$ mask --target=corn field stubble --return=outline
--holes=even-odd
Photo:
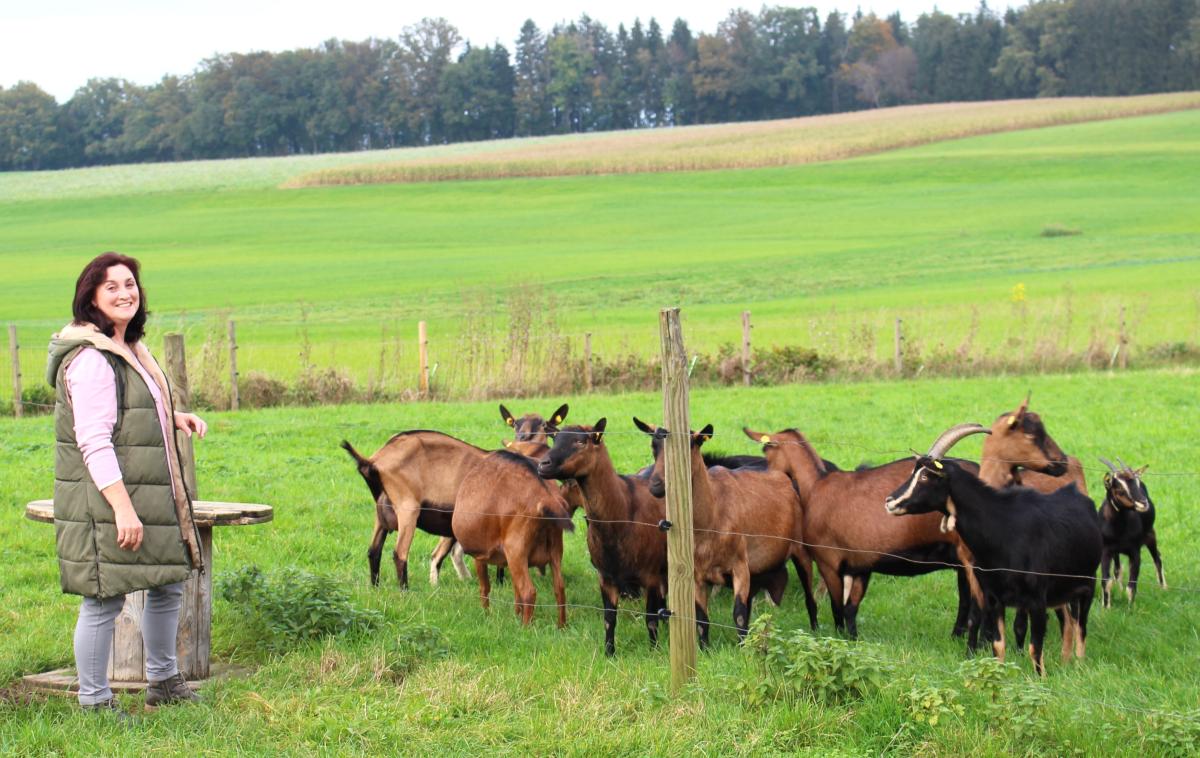
[[[0,176],[0,255],[13,279],[2,318],[19,326],[26,387],[40,377],[45,339],[68,318],[69,287],[85,258],[104,249],[117,248],[144,259],[154,344],[164,330],[185,330],[194,366],[201,344],[231,317],[239,322],[239,369],[292,381],[306,370],[297,345],[306,334],[308,367],[341,371],[362,388],[376,386],[395,397],[415,385],[416,320],[428,321],[436,384],[448,395],[468,395],[479,371],[458,366],[466,337],[504,341],[513,299],[532,291],[555,317],[556,331],[529,335],[551,343],[567,338],[578,360],[584,332],[593,332],[593,350],[600,360],[656,354],[655,312],[666,303],[682,305],[690,348],[711,352],[740,341],[740,311],[752,310],[755,348],[797,344],[824,353],[883,363],[890,359],[894,318],[902,317],[914,356],[966,354],[977,362],[1028,353],[1027,367],[1056,369],[1055,354],[1113,350],[1124,305],[1133,351],[1200,341],[1200,144],[1200,110],[961,138],[844,161],[778,168],[281,190],[274,187],[285,173],[303,171],[303,159],[219,162],[201,171],[191,164],[91,169],[84,179],[74,172]],[[911,127],[904,114],[927,120],[943,112],[936,107],[861,115],[884,135]],[[547,139],[541,148],[625,139],[635,146],[670,136],[635,133]],[[1004,114],[1024,106],[988,111],[992,129],[1021,125]],[[440,149],[445,154],[512,149],[491,144]],[[146,192],[127,174],[140,170],[148,176]],[[10,393],[9,371],[2,371],[0,398]],[[738,125],[751,133],[771,126]]]
[[[1158,533],[1171,590],[1158,589],[1147,559],[1135,608],[1118,593],[1110,611],[1093,606],[1087,660],[1066,666],[1058,662],[1056,625],[1047,634],[1049,678],[1038,682],[1025,656],[1013,653],[1019,671],[998,688],[1003,718],[967,689],[959,672],[964,646],[950,639],[955,581],[948,571],[913,579],[876,577],[859,616],[861,639],[854,652],[894,666],[886,687],[843,702],[824,703],[801,696],[755,701],[738,684],[761,680],[760,669],[730,629],[713,629],[714,650],[701,656],[696,686],[676,699],[668,694],[667,650],[650,651],[639,617],[620,615],[617,658],[605,660],[599,611],[572,607],[566,630],[554,629],[552,608],[538,608],[531,628],[522,629],[511,612],[511,584],[494,587],[491,615],[480,610],[473,582],[460,582],[447,565],[439,588],[430,589],[424,570],[434,539],[421,534],[412,547],[411,590],[397,590],[386,559],[380,588],[369,587],[365,552],[373,517],[369,493],[338,443],[343,437],[369,452],[398,430],[420,426],[448,430],[489,448],[508,433],[492,402],[293,408],[209,415],[211,436],[197,445],[199,488],[207,499],[265,502],[277,507],[275,522],[216,534],[216,577],[254,563],[267,572],[293,566],[332,577],[349,590],[355,603],[382,613],[385,621],[371,633],[313,643],[264,661],[247,648],[232,606],[218,598],[213,612],[216,659],[258,665],[248,676],[210,684],[202,708],[163,709],[131,730],[79,715],[68,701],[25,699],[10,689],[0,695],[0,753],[71,754],[282,752],[299,755],[361,752],[548,754],[921,754],[940,755],[1185,754],[1198,748],[1196,731],[1170,714],[1194,714],[1200,677],[1196,656],[1200,571],[1192,559],[1198,547],[1200,490],[1192,423],[1200,409],[1196,370],[1174,370],[695,391],[692,400],[692,423],[716,425],[713,448],[735,454],[758,451],[738,429],[800,426],[823,455],[844,467],[883,462],[926,448],[942,429],[963,421],[989,422],[1033,390],[1033,405],[1063,448],[1083,460],[1093,497],[1101,490],[1099,455],[1151,466],[1146,480],[1158,509]],[[0,687],[11,687],[18,675],[69,664],[77,599],[58,594],[51,528],[21,518],[25,501],[50,493],[53,450],[50,419],[0,419],[0,508],[0,583],[6,590],[0,621]],[[649,444],[628,418],[659,419],[663,403],[657,394],[532,398],[510,408],[546,412],[568,399],[572,423],[609,418],[607,440],[619,471],[634,471],[649,460]],[[596,578],[586,554],[584,521],[576,515],[577,531],[564,539],[568,602],[599,607]],[[449,654],[397,665],[398,640],[419,625],[441,629]],[[754,616],[770,610],[781,633],[807,625],[795,578],[780,609],[756,602]],[[906,692],[955,698],[967,706],[930,724]],[[713,621],[728,624],[732,608],[725,590],[714,595]],[[535,575],[539,602],[553,602],[549,579]],[[827,602],[820,601],[821,636],[833,634]],[[964,440],[958,452],[977,457],[980,441]],[[641,610],[639,601],[622,601],[624,611]]]

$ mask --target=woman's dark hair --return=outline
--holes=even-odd
[[[93,302],[96,289],[104,283],[108,269],[113,266],[122,265],[129,267],[139,291],[139,303],[137,311],[126,328],[125,335],[125,343],[134,344],[143,337],[147,314],[146,295],[140,281],[139,263],[136,259],[114,252],[105,252],[88,263],[77,280],[73,304],[73,316],[76,323],[92,323],[105,335],[111,338],[115,333],[115,325],[100,310]]]

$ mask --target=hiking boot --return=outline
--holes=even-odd
[[[107,700],[92,704],[81,705],[82,710],[89,713],[102,714],[111,714],[120,724],[131,724],[134,720],[133,716],[118,705],[115,698],[110,698]]]
[[[186,682],[181,674],[177,674],[165,680],[156,682],[150,682],[145,694],[145,705],[147,710],[153,710],[159,706],[183,702],[200,702],[201,698],[191,688]]]

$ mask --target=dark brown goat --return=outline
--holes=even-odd
[[[574,529],[566,502],[556,487],[538,477],[536,464],[525,456],[504,450],[488,454],[464,478],[458,491],[452,518],[453,533],[465,551],[474,558],[482,606],[487,609],[490,603],[490,584],[487,565],[508,566],[512,578],[516,612],[525,625],[531,621],[536,603],[536,591],[528,568],[549,565],[553,573],[553,586],[558,609],[558,627],[566,624],[566,598],[561,566],[563,550],[562,532]]]
[[[968,629],[971,596],[982,608],[982,597],[971,572],[963,568],[963,542],[935,512],[907,519],[891,519],[879,506],[885,497],[912,473],[911,457],[876,467],[844,472],[826,470],[819,455],[801,432],[792,429],[770,434],[743,429],[747,436],[762,444],[770,468],[788,475],[795,485],[802,505],[804,540],[828,588],[835,625],[853,637],[857,636],[856,616],[873,572],[907,577],[953,567],[958,575],[959,604],[953,633],[958,636]],[[975,464],[962,463],[974,472]]]
[[[636,597],[644,591],[646,595],[646,624],[651,644],[657,645],[659,615],[665,604],[667,581],[666,535],[657,525],[665,518],[665,504],[649,493],[648,478],[617,475],[603,438],[607,420],[602,418],[593,426],[568,426],[557,433],[554,447],[538,466],[538,474],[546,479],[575,480],[581,491],[588,523],[587,541],[590,558],[598,573],[604,617],[606,655],[614,655],[618,600],[622,597]]]
[[[460,484],[469,471],[487,455],[487,451],[440,432],[425,430],[412,430],[397,434],[369,458],[364,457],[346,440],[341,444],[355,460],[360,474],[368,485],[376,504],[376,521],[368,553],[371,583],[377,585],[383,545],[388,533],[394,531],[398,533],[393,555],[399,585],[406,589],[408,585],[408,556],[416,528],[446,538],[454,538],[451,522],[455,501]],[[468,575],[460,557],[455,556],[456,568],[464,579]],[[431,579],[435,583],[438,560],[431,567]]]
[[[691,467],[697,619],[700,642],[705,648],[708,643],[708,595],[710,586],[731,584],[734,596],[733,618],[740,637],[746,633],[754,593],[765,588],[775,603],[780,603],[787,580],[786,565],[792,560],[801,578],[812,628],[817,626],[817,611],[811,585],[811,560],[803,544],[801,503],[789,477],[780,471],[708,466],[700,449],[712,437],[713,429],[709,424],[698,433],[691,433]],[[653,427],[635,418],[635,426],[652,437],[655,464],[650,483],[650,492],[657,496],[665,495],[663,447],[669,431],[662,427]]]

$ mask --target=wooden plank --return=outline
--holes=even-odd
[[[429,392],[428,344],[426,322],[421,320],[418,325],[419,381],[419,393],[422,398],[428,398]]]
[[[198,527],[249,525],[273,521],[273,506],[251,503],[234,503],[210,501],[196,501],[193,505],[193,514]],[[30,520],[45,523],[53,523],[53,501],[47,499],[31,501],[27,505],[25,515]]]
[[[667,519],[672,525],[667,533],[668,549],[668,602],[672,617],[669,638],[669,647],[672,691],[678,693],[695,676],[698,638],[695,615],[694,545],[691,478],[689,401],[686,354],[684,350],[678,308],[662,309],[660,316],[660,330],[663,379],[664,422],[669,432],[663,451],[665,470]]]
[[[116,620],[108,670],[108,675],[111,680],[136,681],[145,680],[145,661],[140,622],[145,605],[145,590],[127,594],[122,610]]]

